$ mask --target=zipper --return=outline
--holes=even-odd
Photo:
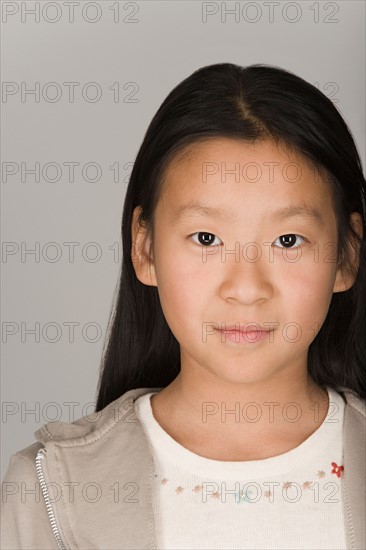
[[[56,521],[55,516],[50,500],[48,489],[45,481],[45,477],[44,472],[42,468],[42,462],[46,456],[47,452],[45,448],[41,447],[37,453],[36,460],[36,468],[38,477],[42,491],[43,496],[45,501],[47,511],[50,521],[53,533],[58,546],[60,550],[66,550],[66,547],[61,537],[59,529]]]

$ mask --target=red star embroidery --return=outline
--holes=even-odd
[[[332,462],[331,465],[333,468],[334,469],[330,472],[336,474],[338,478],[341,477],[341,473],[345,470],[344,469],[343,465],[339,466],[334,462]]]

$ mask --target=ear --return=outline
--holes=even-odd
[[[353,285],[358,271],[359,265],[360,243],[354,240],[348,243],[351,265],[340,265],[337,271],[333,292],[342,292],[350,289]],[[361,239],[363,239],[363,220],[361,216],[358,212],[353,212],[351,215],[351,223],[354,229]],[[352,271],[352,266],[354,267]]]
[[[146,226],[143,222],[139,222],[138,218],[142,210],[140,206],[136,206],[133,212],[131,228],[132,238],[132,242],[131,257],[136,276],[141,283],[150,286],[157,286],[152,247],[152,240]]]

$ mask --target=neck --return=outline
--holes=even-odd
[[[286,373],[276,378],[249,383],[233,383],[217,379],[209,373],[199,371],[199,380],[193,369],[182,369],[174,381],[151,399],[152,408],[155,419],[173,438],[187,448],[204,456],[223,460],[223,456],[259,457],[274,456],[295,447],[310,436],[324,422],[328,409],[328,398],[327,391],[316,384],[305,369],[292,378]]]

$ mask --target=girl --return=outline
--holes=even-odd
[[[167,96],[150,124],[135,161],[125,199],[122,224],[123,258],[120,283],[102,368],[95,413],[71,423],[50,422],[35,433],[37,442],[12,456],[3,485],[4,548],[119,548],[364,549],[365,480],[366,246],[364,237],[366,187],[359,156],[349,129],[332,102],[316,88],[290,72],[268,65],[240,66],[224,63],[202,67],[182,82]]]

